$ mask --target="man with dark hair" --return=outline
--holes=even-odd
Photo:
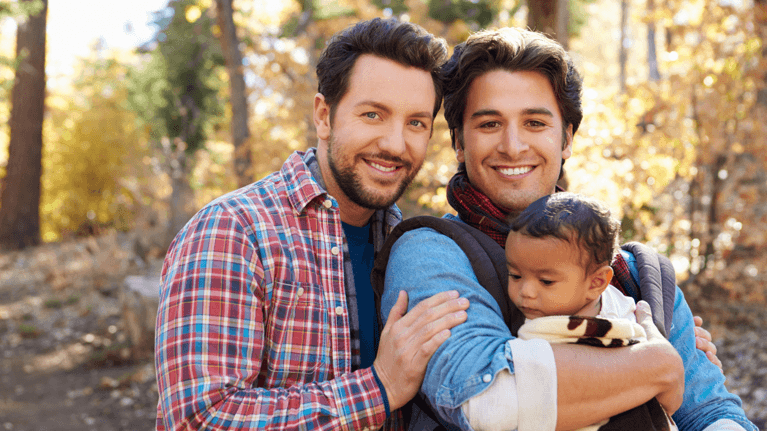
[[[666,328],[668,340],[654,327],[645,302],[638,303],[637,319],[648,333],[648,342],[606,352],[586,346],[566,344],[551,345],[541,340],[521,340],[512,336],[502,317],[500,307],[478,281],[467,255],[453,240],[426,227],[407,232],[394,243],[387,265],[382,311],[386,317],[401,289],[407,291],[411,307],[436,293],[455,289],[470,302],[468,321],[453,328],[451,337],[437,349],[428,366],[421,391],[442,420],[464,429],[485,430],[500,429],[539,430],[572,429],[599,422],[656,397],[682,430],[756,430],[745,416],[738,397],[727,392],[721,371],[697,349],[693,317],[681,291],[673,288],[673,323]],[[447,187],[447,199],[458,215],[445,215],[480,230],[504,248],[511,220],[535,200],[555,192],[565,159],[571,157],[573,136],[581,122],[581,79],[561,45],[535,32],[513,29],[478,32],[456,47],[452,56],[443,67],[445,112],[460,168]],[[623,251],[613,265],[618,283],[636,299],[638,273],[635,256]]]
[[[447,55],[445,43],[413,24],[377,19],[357,24],[334,37],[318,61],[319,92],[314,98],[314,121],[318,137],[317,147],[290,155],[280,171],[213,201],[196,214],[175,238],[164,261],[156,335],[156,369],[159,392],[157,429],[313,429],[336,430],[404,429],[399,410],[418,390],[429,357],[450,334],[450,329],[465,320],[468,302],[453,292],[443,292],[407,311],[407,296],[400,295],[387,325],[379,328],[370,281],[373,256],[402,215],[394,204],[423,163],[434,119],[441,102],[441,86],[436,74]]]

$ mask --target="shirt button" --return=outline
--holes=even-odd
[[[330,199],[326,199],[323,203],[323,206],[328,209],[330,209],[332,206],[332,201]]]
[[[297,292],[297,296],[299,297],[303,295],[305,291],[303,288],[299,288]]]
[[[485,374],[483,377],[483,382],[488,383],[490,383],[492,379],[492,378],[491,374]]]
[[[339,306],[335,308],[335,313],[340,316],[343,314],[343,308],[340,306]]]
[[[338,255],[340,251],[339,247],[337,246],[333,246],[331,249],[331,253],[334,255]]]

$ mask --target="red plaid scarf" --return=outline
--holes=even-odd
[[[446,191],[448,202],[457,212],[460,219],[484,233],[497,242],[504,249],[506,238],[510,229],[505,219],[509,215],[509,210],[498,207],[485,195],[474,187],[469,181],[465,171],[460,170],[456,173],[449,182]]]
[[[495,205],[485,194],[473,187],[468,178],[465,171],[458,171],[448,183],[446,191],[448,202],[457,213],[461,220],[483,232],[498,243],[504,249],[506,238],[510,230],[509,225],[505,220],[511,211]],[[634,292],[638,292],[638,288],[630,274],[628,264],[619,252],[612,265],[614,274],[611,284],[620,290],[623,294],[628,296],[627,289],[623,286],[632,287]],[[564,191],[558,185],[556,191]]]

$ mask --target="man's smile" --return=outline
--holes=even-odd
[[[516,176],[525,174],[533,170],[533,166],[525,166],[521,167],[515,167],[511,168],[501,167],[495,169],[503,175],[512,176]]]

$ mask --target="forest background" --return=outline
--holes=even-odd
[[[90,55],[79,60],[69,76],[59,76],[46,88],[46,77],[34,70],[45,58],[45,15],[48,0],[0,0],[0,20],[16,20],[18,34],[0,34],[0,246],[4,250],[0,268],[5,273],[21,252],[119,235],[126,237],[135,261],[110,275],[144,272],[145,262],[160,262],[172,238],[190,216],[211,199],[277,170],[292,151],[305,149],[317,143],[310,114],[317,85],[313,66],[330,35],[359,20],[388,15],[415,22],[454,45],[481,28],[508,26],[542,29],[568,47],[584,77],[584,120],[574,140],[574,156],[566,162],[566,189],[606,200],[622,222],[623,241],[643,241],[672,259],[681,286],[710,323],[725,322],[732,307],[764,307],[767,296],[767,50],[767,1],[763,0],[281,0],[170,0],[167,7],[155,13],[155,38],[134,50],[112,50],[95,41]],[[457,168],[445,120],[440,113],[423,169],[399,203],[406,216],[449,212],[444,186]],[[65,269],[47,269],[44,287],[58,294],[74,285]],[[0,322],[13,318],[0,307]]]

